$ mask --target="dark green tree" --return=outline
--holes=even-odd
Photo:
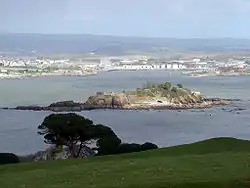
[[[117,153],[120,154],[125,153],[140,152],[141,150],[141,146],[140,144],[132,143],[131,144],[127,143],[123,143],[121,144],[120,144],[117,150]]]
[[[93,126],[91,130],[91,135],[92,137],[100,139],[101,138],[113,136],[117,136],[116,135],[112,129],[110,127],[99,124],[98,124],[94,126]]]
[[[96,141],[107,136],[112,136],[116,134],[110,128],[103,125],[96,125],[90,120],[74,113],[69,113],[67,114],[52,114],[46,117],[42,123],[42,124],[38,126],[39,131],[38,134],[43,135],[46,143],[51,144],[58,146],[64,146],[68,147],[72,157],[79,157],[82,147],[88,143],[92,141]]]
[[[182,88],[184,88],[182,84],[177,84],[177,87]]]
[[[158,147],[157,145],[152,143],[147,142],[141,145],[141,151],[145,151],[155,149],[159,148]]]
[[[104,137],[102,138],[97,141],[98,153],[98,155],[107,155],[116,154],[119,146],[120,146],[121,142],[121,141],[117,136],[113,135],[114,136],[110,136]]]
[[[169,82],[165,82],[164,85],[164,89],[169,90],[171,90],[172,86],[173,87],[171,83]]]

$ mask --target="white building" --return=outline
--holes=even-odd
[[[165,66],[167,70],[168,69],[176,70],[181,69],[185,69],[188,67],[184,64],[180,63],[170,63]]]
[[[179,69],[187,69],[187,66],[184,64],[179,64]]]
[[[160,65],[152,65],[152,68],[155,69],[160,69]]]
[[[179,69],[179,64],[172,64],[172,69]]]
[[[117,67],[116,68],[116,69],[127,70],[157,70],[170,69],[175,70],[182,69],[186,69],[187,67],[186,65],[177,63],[170,63],[168,64],[162,64],[146,65],[140,65],[136,64],[132,65],[124,65]]]
[[[160,69],[165,69],[166,67],[166,65],[165,64],[161,64],[160,67]]]
[[[200,59],[193,59],[192,61],[196,63],[198,63],[202,60]]]
[[[8,73],[8,70],[4,69],[0,69],[0,73]]]
[[[166,66],[167,69],[172,69],[172,64],[167,64],[167,68]]]
[[[153,69],[153,66],[151,65],[123,65],[122,68],[124,70],[148,70]]]
[[[132,64],[140,61],[138,60],[123,60],[119,62],[122,64]]]
[[[21,61],[15,61],[11,62],[9,66],[12,67],[21,67],[25,66],[25,62]]]

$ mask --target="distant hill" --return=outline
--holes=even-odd
[[[128,37],[103,36],[99,35],[53,35],[31,34],[16,34],[0,33],[0,51],[13,52],[17,52],[21,54],[38,53],[48,54],[59,53],[91,53],[91,52],[102,55],[125,55],[134,52],[156,53],[163,52],[186,52],[190,51],[195,52],[224,52],[228,51],[232,52],[245,51],[250,51],[250,40],[244,39],[232,39],[228,38],[220,39],[185,39],[163,38]]]

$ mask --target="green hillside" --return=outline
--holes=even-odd
[[[83,160],[68,160],[32,163],[23,163],[16,165],[10,165],[0,166],[0,179],[1,187],[6,188],[101,188],[142,188],[187,187],[194,188],[198,187],[225,188],[250,187],[250,142],[231,138],[217,138],[191,144],[130,154],[113,156],[97,157],[90,158]]]

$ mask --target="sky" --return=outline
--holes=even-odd
[[[188,38],[219,38],[223,37],[242,38],[250,38],[250,0],[0,0],[0,32],[25,33],[37,33],[86,34],[114,35],[119,36],[138,36],[161,37]]]

